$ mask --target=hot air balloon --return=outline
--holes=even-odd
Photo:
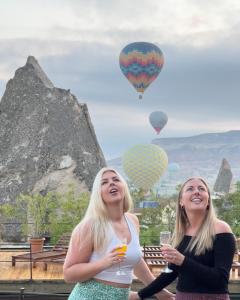
[[[163,54],[161,50],[155,45],[151,43],[145,42],[136,42],[127,45],[123,49],[120,54],[119,61],[121,70],[123,73],[138,92],[140,93],[139,98],[141,99],[144,92],[147,87],[156,79],[160,72],[162,68],[164,61]]]
[[[178,163],[174,162],[170,163],[169,163],[168,167],[168,171],[167,169],[169,177],[167,178],[171,181],[176,181],[176,175],[180,170],[180,165]]]
[[[156,145],[152,144],[140,144],[134,146],[125,152],[123,156],[122,162],[124,171],[129,178],[135,185],[136,187],[141,188],[145,190],[149,190],[160,178],[166,169],[168,164],[168,159],[167,155],[163,149]]]
[[[176,172],[180,170],[180,167],[178,163],[174,162],[173,162],[169,164],[168,167],[168,172],[172,173]]]
[[[167,115],[163,112],[159,111],[155,111],[150,114],[149,119],[150,123],[157,133],[158,135],[162,129],[166,124],[168,120],[168,119]]]

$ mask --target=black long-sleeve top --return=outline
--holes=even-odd
[[[140,298],[143,299],[149,297],[158,292],[175,280],[178,276],[177,290],[181,292],[198,293],[221,294],[228,293],[228,285],[229,275],[233,259],[235,248],[235,240],[232,233],[220,233],[215,235],[213,246],[212,250],[208,250],[203,254],[198,256],[194,254],[194,252],[185,251],[191,239],[191,236],[185,236],[180,244],[177,248],[185,257],[183,264],[179,266],[172,264],[168,266],[174,271],[171,273],[162,273],[149,285],[138,292]]]

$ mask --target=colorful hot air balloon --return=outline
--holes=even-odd
[[[163,149],[156,145],[152,144],[142,144],[134,146],[124,153],[122,161],[124,171],[129,178],[137,187],[145,190],[149,190],[159,180],[161,175],[163,174],[167,167],[168,163],[168,159],[167,155]]]
[[[161,50],[155,45],[151,43],[145,42],[136,42],[127,45],[121,52],[119,59],[120,67],[123,73],[139,93],[144,93],[145,89],[156,79],[160,72],[162,68],[164,61],[163,54]],[[140,100],[143,95],[139,95]]]
[[[159,111],[155,111],[150,114],[149,119],[150,123],[155,130],[156,130],[157,134],[159,134],[161,130],[166,124],[168,120],[168,119],[167,115],[163,112]]]

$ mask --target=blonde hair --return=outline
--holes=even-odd
[[[205,217],[202,223],[195,236],[191,240],[186,250],[187,251],[193,251],[197,255],[204,254],[206,250],[210,250],[213,246],[213,242],[215,234],[215,229],[214,225],[217,219],[216,215],[211,198],[210,191],[208,186],[206,182],[201,178],[189,178],[181,187],[178,197],[176,212],[176,222],[174,231],[173,236],[173,241],[174,247],[177,247],[181,242],[185,234],[187,228],[190,224],[185,209],[181,207],[180,203],[185,185],[190,181],[196,179],[200,180],[204,185],[207,189],[208,195],[209,197],[208,202],[208,206]]]
[[[114,169],[110,167],[103,167],[97,174],[94,181],[91,195],[88,207],[84,217],[81,222],[81,224],[88,222],[91,224],[91,236],[93,240],[93,244],[94,250],[100,250],[106,246],[108,234],[107,233],[109,226],[109,219],[106,207],[101,195],[101,183],[103,174],[109,171],[114,172],[119,178],[122,183],[123,183],[124,191],[123,214],[128,211],[132,208],[132,199],[126,182],[120,174]]]

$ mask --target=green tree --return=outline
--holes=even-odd
[[[56,209],[58,206],[57,199],[54,193],[50,192],[46,195],[42,195],[38,193],[30,194],[20,194],[19,196],[13,204],[8,203],[2,204],[0,209],[1,215],[8,219],[9,222],[15,222],[17,221],[21,223],[21,229],[24,236],[28,237],[28,236],[36,238],[43,237],[49,230],[49,218],[50,213],[53,218],[56,218]]]
[[[175,219],[176,194],[169,197],[163,197],[159,198],[159,197],[152,189],[147,195],[143,190],[134,188],[136,189],[130,189],[133,200],[134,198],[134,203],[138,203],[138,208],[140,203],[139,198],[142,201],[153,201],[158,202],[158,206],[153,208],[141,208],[140,211],[139,222],[140,220],[140,241],[142,245],[143,243],[150,244],[159,244],[159,235],[160,231],[167,230],[173,231]]]
[[[86,211],[89,202],[90,196],[89,192],[84,192],[77,195],[73,186],[69,186],[69,188],[67,192],[63,194],[57,194],[58,202],[59,204],[58,215],[57,219],[50,215],[50,220],[51,226],[50,224],[52,234],[51,243],[55,243],[62,234],[66,232],[71,232],[76,225],[80,222],[84,215]]]
[[[232,229],[234,234],[238,237],[240,237],[240,184],[238,181],[236,192],[227,194],[219,198],[214,200],[214,204],[217,210],[217,213],[219,217],[225,221],[230,225]]]
[[[13,223],[17,221],[21,223],[21,231],[25,237],[31,236],[32,237],[44,237],[47,235],[51,235],[51,243],[55,243],[62,234],[66,232],[71,232],[76,225],[80,222],[85,213],[89,200],[90,196],[88,192],[84,192],[77,195],[73,186],[69,186],[69,188],[66,192],[62,194],[54,192],[48,192],[45,196],[38,193],[32,194],[20,195],[14,204],[10,204],[8,203],[0,205],[0,214],[9,220],[8,221]]]
[[[131,196],[133,200],[134,207],[139,207],[139,203],[140,205],[141,201],[143,201],[145,197],[146,191],[144,191],[144,190],[140,188],[136,188],[132,183],[128,181],[128,184]]]
[[[141,226],[140,235],[140,244],[142,245],[146,244],[147,245],[159,245],[159,239],[160,231],[164,230],[164,225],[160,225],[162,224],[156,226],[142,227]]]

